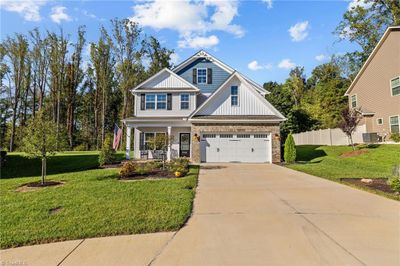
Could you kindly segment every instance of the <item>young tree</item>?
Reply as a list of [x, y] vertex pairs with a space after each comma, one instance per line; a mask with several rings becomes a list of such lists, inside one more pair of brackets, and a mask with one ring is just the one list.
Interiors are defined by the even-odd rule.
[[290, 132], [286, 139], [284, 146], [284, 159], [286, 163], [291, 163], [295, 162], [296, 158], [296, 149], [294, 139], [291, 133]]
[[113, 137], [111, 134], [107, 134], [106, 136], [99, 155], [99, 163], [101, 166], [106, 164], [110, 164], [114, 162], [115, 160], [115, 151], [113, 148]]
[[46, 164], [48, 156], [54, 154], [57, 150], [57, 126], [55, 122], [50, 119], [46, 117], [43, 111], [38, 111], [35, 117], [32, 117], [28, 122], [25, 131], [24, 137], [22, 141], [23, 145], [23, 149], [27, 154], [28, 157], [35, 158], [40, 158], [42, 162], [42, 167], [41, 182], [43, 186], [45, 184], [46, 170]]
[[339, 124], [339, 127], [348, 137], [353, 150], [355, 150], [355, 146], [354, 145], [352, 136], [358, 125], [361, 119], [360, 110], [353, 108], [355, 109], [351, 109], [347, 107], [342, 111], [341, 117], [343, 118]]

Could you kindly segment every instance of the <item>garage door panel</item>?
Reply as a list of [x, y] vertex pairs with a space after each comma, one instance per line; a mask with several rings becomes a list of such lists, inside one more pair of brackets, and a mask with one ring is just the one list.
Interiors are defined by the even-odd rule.
[[222, 133], [218, 134], [203, 134], [201, 146], [202, 158], [202, 162], [270, 162], [270, 152], [271, 146], [268, 138], [269, 134], [251, 134]]

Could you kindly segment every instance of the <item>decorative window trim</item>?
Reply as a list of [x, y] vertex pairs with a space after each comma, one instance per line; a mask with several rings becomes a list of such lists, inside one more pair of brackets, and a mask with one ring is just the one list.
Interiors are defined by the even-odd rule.
[[383, 118], [377, 118], [376, 123], [377, 121], [377, 125], [383, 125]]
[[[239, 87], [235, 85], [231, 86], [230, 90], [230, 94], [231, 106], [234, 107], [238, 107], [239, 105]], [[237, 91], [235, 95], [234, 93], [233, 95], [232, 90], [235, 86]], [[234, 102], [234, 99], [236, 99], [236, 104], [232, 103]]]
[[400, 96], [400, 92], [399, 94], [395, 94], [395, 95], [393, 93], [393, 89], [395, 88], [399, 88], [400, 90], [400, 83], [398, 86], [392, 87], [392, 81], [397, 80], [395, 79], [399, 79], [399, 84], [400, 82], [400, 76], [396, 76], [398, 77], [391, 78], [389, 82], [389, 85], [391, 96], [395, 96]]
[[[208, 75], [207, 71], [208, 72], [207, 68], [197, 68], [197, 84], [207, 84], [208, 80], [207, 75], [208, 77], [207, 73]], [[200, 70], [205, 70], [205, 80], [204, 82], [200, 82], [199, 80], [200, 74], [199, 76], [199, 71], [202, 71]]]
[[[167, 110], [167, 102], [168, 104], [167, 94], [165, 93], [149, 93], [145, 94], [145, 110]], [[160, 101], [158, 100], [158, 96], [159, 96], [161, 95], [165, 96], [165, 101]], [[154, 103], [154, 108], [148, 108], [146, 103]], [[158, 108], [158, 103], [165, 103], [165, 108]], [[148, 96], [154, 96], [154, 101], [151, 101], [149, 102], [147, 99]]]
[[[189, 110], [190, 108], [190, 94], [188, 93], [182, 93], [179, 95], [180, 101], [180, 109], [183, 110]], [[188, 100], [186, 101], [182, 101], [182, 96], [183, 96], [186, 95], [188, 96]], [[188, 103], [187, 108], [182, 108], [182, 103], [187, 103], [187, 105]]]
[[[356, 108], [358, 104], [358, 99], [357, 94], [355, 94], [351, 96], [350, 101], [351, 108]], [[355, 101], [353, 101], [353, 96], [355, 99]], [[355, 102], [355, 104], [353, 107], [353, 102]]]
[[[389, 129], [391, 133], [400, 133], [400, 115], [396, 115], [392, 116], [389, 116]], [[397, 123], [398, 124], [392, 124], [391, 118], [394, 118], [392, 117], [397, 117]], [[398, 129], [398, 132], [393, 132], [392, 130], [392, 126], [396, 126], [397, 125]]]

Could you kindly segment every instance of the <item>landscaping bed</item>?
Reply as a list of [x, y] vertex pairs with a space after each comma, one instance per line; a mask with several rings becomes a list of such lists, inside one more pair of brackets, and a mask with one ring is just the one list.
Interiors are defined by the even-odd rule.
[[339, 180], [342, 181], [340, 182], [352, 184], [357, 186], [374, 190], [380, 191], [386, 193], [393, 194], [394, 196], [399, 194], [398, 192], [394, 191], [388, 183], [388, 179], [386, 178], [378, 178], [370, 179], [370, 182], [362, 182], [363, 178], [343, 178]]

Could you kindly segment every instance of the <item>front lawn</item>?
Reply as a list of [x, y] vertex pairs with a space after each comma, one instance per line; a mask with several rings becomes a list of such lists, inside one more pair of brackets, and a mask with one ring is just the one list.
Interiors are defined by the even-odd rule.
[[40, 180], [38, 172], [33, 173], [26, 168], [37, 165], [40, 173], [40, 162], [27, 161], [18, 155], [8, 157], [12, 160], [7, 161], [7, 168], [2, 169], [2, 176], [8, 179], [0, 179], [0, 247], [5, 248], [33, 244], [91, 237], [123, 234], [144, 233], [177, 230], [182, 226], [191, 214], [192, 206], [199, 168], [193, 165], [188, 175], [182, 178], [158, 180], [124, 181], [117, 180], [118, 169], [93, 169], [97, 164], [97, 153], [89, 152], [58, 154], [48, 164], [51, 173], [56, 173], [47, 177], [48, 180], [61, 181], [65, 184], [58, 187], [48, 187], [33, 191], [23, 192], [16, 192], [16, 188], [26, 183]]
[[[352, 152], [352, 148], [347, 146], [329, 146], [307, 145], [296, 146], [297, 156], [295, 164], [286, 165], [287, 167], [313, 175], [336, 181], [343, 181], [347, 184], [346, 178], [350, 183], [350, 178], [388, 178], [392, 173], [393, 166], [400, 163], [400, 145], [366, 145], [359, 147], [364, 153], [356, 156], [348, 157], [340, 156], [344, 153]], [[361, 188], [399, 200], [399, 196], [394, 195], [366, 188], [363, 186]]]

